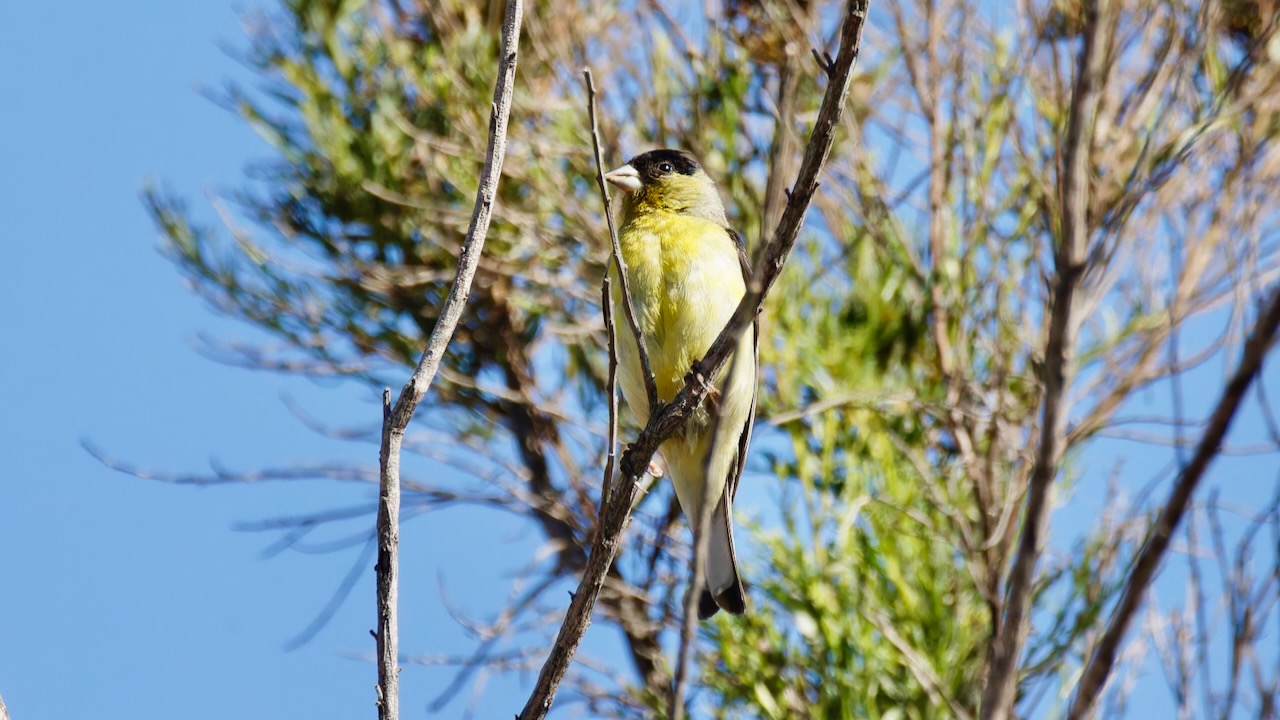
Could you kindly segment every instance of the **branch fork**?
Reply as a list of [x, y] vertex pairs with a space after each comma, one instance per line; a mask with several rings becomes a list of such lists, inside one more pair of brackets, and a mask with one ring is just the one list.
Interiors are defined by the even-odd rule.
[[376, 704], [380, 720], [399, 720], [398, 664], [398, 559], [401, 449], [406, 429], [417, 407], [430, 388], [465, 307], [487, 235], [506, 148], [506, 136], [514, 89], [517, 53], [523, 14], [523, 0], [507, 0], [504, 15], [500, 58], [492, 103], [486, 154], [470, 222], [462, 247], [455, 279], [418, 365], [391, 407], [391, 389], [384, 389], [382, 432], [380, 450], [380, 487], [376, 534], [378, 539], [377, 580], [377, 627], [375, 635], [378, 657], [378, 680]]

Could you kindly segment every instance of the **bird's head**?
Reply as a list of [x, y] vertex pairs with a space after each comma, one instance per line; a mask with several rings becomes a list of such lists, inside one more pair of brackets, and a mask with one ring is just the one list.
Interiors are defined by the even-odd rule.
[[686, 152], [672, 149], [661, 149], [647, 152], [633, 158], [626, 164], [607, 173], [605, 179], [625, 192], [622, 205], [624, 217], [659, 211], [671, 212], [702, 217], [727, 227], [724, 208], [714, 183], [695, 158]]

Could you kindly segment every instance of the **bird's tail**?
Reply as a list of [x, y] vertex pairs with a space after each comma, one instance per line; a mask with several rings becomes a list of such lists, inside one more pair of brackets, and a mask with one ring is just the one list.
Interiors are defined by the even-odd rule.
[[731, 499], [727, 493], [721, 499], [712, 515], [709, 531], [707, 559], [705, 575], [706, 584], [699, 601], [699, 619], [707, 619], [722, 608], [731, 614], [742, 615], [746, 609], [744, 588], [738, 569], [733, 536]]

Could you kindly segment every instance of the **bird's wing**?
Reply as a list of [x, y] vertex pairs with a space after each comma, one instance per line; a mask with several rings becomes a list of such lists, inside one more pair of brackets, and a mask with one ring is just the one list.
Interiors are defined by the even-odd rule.
[[[737, 458], [731, 475], [727, 480], [727, 489], [730, 499], [736, 498], [736, 493], [741, 476], [745, 466], [746, 457], [751, 438], [756, 410], [758, 390], [759, 322], [758, 314], [753, 320], [751, 331], [753, 335], [753, 355], [752, 359], [756, 381], [753, 385], [750, 409], [747, 420], [739, 438]], [[741, 235], [732, 229], [726, 228], [736, 248], [745, 285], [749, 286], [752, 273], [744, 240]]]

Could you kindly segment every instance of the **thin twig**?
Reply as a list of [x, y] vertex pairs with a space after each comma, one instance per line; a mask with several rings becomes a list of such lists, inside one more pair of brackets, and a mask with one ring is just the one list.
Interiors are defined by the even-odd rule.
[[709, 540], [709, 535], [706, 531], [712, 517], [711, 481], [703, 482], [703, 496], [699, 514], [692, 526], [694, 552], [690, 558], [689, 577], [684, 597], [675, 672], [669, 700], [667, 717], [673, 720], [683, 720], [685, 716], [684, 699], [694, 637], [698, 620], [697, 609], [703, 584], [700, 580], [705, 573]]
[[871, 392], [858, 390], [836, 394], [802, 407], [779, 412], [767, 418], [766, 422], [775, 427], [780, 427], [794, 421], [807, 419], [837, 409], [847, 407], [858, 409], [879, 409], [912, 402], [916, 399], [908, 394], [892, 395], [882, 392]]
[[1004, 595], [1004, 615], [994, 623], [989, 670], [981, 704], [981, 720], [1001, 720], [1011, 717], [1017, 683], [1017, 663], [1029, 631], [1029, 614], [1037, 561], [1044, 548], [1049, 512], [1049, 496], [1062, 451], [1062, 440], [1066, 430], [1066, 392], [1073, 374], [1073, 359], [1077, 320], [1072, 317], [1073, 300], [1086, 272], [1089, 229], [1087, 222], [1092, 136], [1106, 59], [1102, 17], [1107, 16], [1107, 0], [1084, 3], [1086, 30], [1078, 59], [1063, 159], [1062, 237], [1056, 250], [1049, 327], [1041, 372], [1042, 391], [1039, 439], [1030, 479], [1022, 531]]
[[[640, 480], [659, 445], [683, 426], [686, 419], [705, 397], [709, 386], [691, 377], [673, 401], [652, 415], [636, 441], [622, 455], [618, 478], [614, 478], [610, 502], [604, 507], [587, 565], [559, 632], [526, 705], [519, 716], [520, 720], [540, 720], [548, 713], [558, 688], [590, 622], [591, 612], [631, 515], [632, 502], [640, 488]], [[840, 48], [800, 169], [781, 221], [754, 272], [745, 294], [733, 316], [697, 367], [704, 378], [718, 378], [742, 332], [753, 322], [795, 243], [805, 215], [818, 186], [818, 178], [834, 142], [834, 131], [842, 117], [870, 0], [848, 0], [843, 17]], [[629, 498], [616, 497], [624, 487]]]
[[[613, 263], [617, 268], [625, 315], [636, 343], [644, 380], [649, 410], [651, 415], [658, 406], [658, 393], [643, 335], [639, 327], [634, 307], [634, 301], [629, 289], [628, 277], [613, 216], [611, 198], [604, 176], [603, 154], [600, 145], [596, 107], [596, 95], [591, 68], [583, 68], [588, 97], [588, 107], [597, 173], [597, 183], [604, 202], [604, 210], [611, 241]], [[603, 301], [607, 307], [611, 299], [607, 294]]]
[[377, 516], [377, 551], [376, 574], [378, 621], [375, 637], [378, 659], [377, 706], [380, 720], [398, 720], [398, 710], [398, 540], [400, 501], [399, 463], [400, 459], [399, 448], [392, 452], [391, 413], [391, 390], [387, 387], [383, 393], [383, 429], [380, 451], [381, 482]]
[[[545, 577], [528, 590], [511, 599], [492, 624], [482, 626], [478, 634], [483, 638], [472, 653], [464, 658], [445, 658], [440, 664], [455, 664], [461, 667], [448, 686], [427, 705], [428, 713], [440, 713], [464, 687], [469, 677], [478, 670], [490, 664], [499, 654], [491, 652], [494, 646], [514, 633], [517, 629], [513, 627], [518, 614], [533, 605], [537, 598], [560, 578], [553, 574]], [[418, 656], [404, 658], [407, 664], [430, 664], [429, 659]]]
[[879, 612], [870, 612], [864, 613], [860, 612], [901, 654], [910, 672], [935, 705], [946, 704], [953, 717], [957, 720], [969, 720], [970, 716], [946, 691], [929, 658], [919, 652], [896, 631], [891, 621]]
[[[708, 560], [709, 542], [708, 530], [715, 506], [710, 471], [722, 427], [723, 416], [718, 414], [714, 419], [707, 451], [703, 464], [705, 469], [698, 515], [693, 520], [693, 553], [690, 559], [689, 578], [683, 602], [683, 615], [680, 632], [676, 666], [669, 702], [667, 717], [671, 720], [684, 720], [684, 697], [697, 621], [697, 610]], [[734, 378], [734, 368], [740, 356], [735, 355], [725, 379]], [[726, 492], [730, 491], [729, 486], [723, 486]]]
[[617, 366], [616, 328], [610, 303], [611, 281], [606, 271], [602, 284], [602, 307], [608, 342], [608, 364], [607, 385], [609, 418], [607, 454], [601, 489], [601, 508], [606, 507], [609, 501], [610, 487], [616, 463], [616, 453], [618, 430], [618, 412], [619, 406], [617, 388]]
[[378, 619], [376, 637], [378, 656], [378, 712], [381, 720], [397, 720], [399, 716], [397, 627], [398, 539], [401, 446], [410, 419], [431, 385], [466, 304], [487, 234], [506, 149], [506, 135], [513, 94], [518, 47], [523, 11], [522, 0], [506, 0], [498, 70], [495, 84], [486, 155], [469, 227], [463, 243], [455, 279], [418, 365], [392, 407], [389, 388], [384, 392], [382, 434], [380, 452], [380, 496], [377, 523], [378, 546], [377, 575]]
[[1175, 530], [1208, 466], [1218, 454], [1218, 450], [1252, 382], [1259, 372], [1280, 326], [1280, 286], [1276, 286], [1260, 314], [1246, 343], [1239, 365], [1223, 391], [1193, 457], [1179, 474], [1169, 498], [1152, 526], [1127, 578], [1123, 591], [1104, 633], [1083, 671], [1067, 716], [1069, 720], [1079, 720], [1090, 716], [1114, 664], [1118, 648], [1138, 607], [1168, 548]]
[[[310, 642], [329, 622], [344, 603], [361, 579], [366, 577], [368, 561], [373, 554], [375, 547], [375, 539], [366, 528], [357, 536], [341, 540], [342, 546], [348, 545], [355, 541], [363, 540], [364, 545], [350, 566], [347, 573], [332, 593], [324, 605], [301, 631], [284, 643], [282, 649], [288, 652], [296, 649]], [[333, 548], [322, 548], [322, 551], [331, 551]]]

